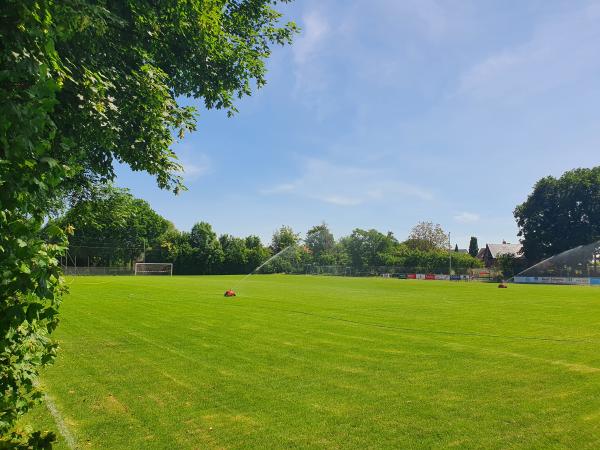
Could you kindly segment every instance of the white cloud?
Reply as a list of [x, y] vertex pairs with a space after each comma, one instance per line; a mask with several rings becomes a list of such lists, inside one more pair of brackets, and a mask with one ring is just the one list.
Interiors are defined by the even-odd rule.
[[264, 195], [275, 194], [290, 192], [294, 191], [295, 187], [297, 186], [293, 183], [284, 183], [275, 186], [271, 188], [261, 189], [259, 192]]
[[392, 200], [397, 201], [400, 197], [414, 198], [421, 200], [430, 200], [434, 197], [427, 189], [398, 180], [396, 175], [385, 169], [375, 169], [337, 164], [320, 159], [312, 158], [303, 162], [303, 173], [299, 178], [291, 182], [280, 184], [270, 188], [260, 190], [261, 194], [266, 195], [281, 194], [294, 195], [340, 206], [351, 206]]
[[358, 205], [363, 202], [358, 198], [346, 197], [338, 195], [328, 195], [326, 196], [318, 197], [318, 199], [324, 202], [336, 205], [347, 206], [353, 206]]
[[454, 220], [457, 222], [462, 223], [472, 223], [477, 222], [480, 220], [480, 216], [478, 214], [474, 213], [467, 212], [463, 212], [459, 214], [454, 216]]
[[586, 76], [597, 77], [600, 73], [600, 29], [598, 25], [600, 18], [600, 4], [595, 2], [582, 9], [577, 9], [570, 13], [554, 16], [539, 25], [529, 41], [488, 57], [465, 72], [460, 79], [459, 93], [479, 100], [514, 101], [577, 82]]
[[189, 158], [182, 159], [179, 161], [183, 168], [179, 173], [184, 179], [184, 181], [193, 181], [209, 173], [210, 173], [212, 165], [210, 158], [206, 154], [200, 153], [193, 155], [193, 161]]
[[326, 44], [326, 39], [330, 39], [331, 29], [324, 13], [317, 9], [312, 9], [303, 15], [300, 24], [302, 28], [301, 35], [294, 43], [292, 50], [294, 69], [294, 77], [295, 81], [294, 90], [295, 97], [311, 108], [317, 111], [318, 116], [323, 116], [325, 111], [329, 109], [331, 104], [326, 94], [329, 86], [327, 61], [322, 54]]
[[315, 56], [321, 43], [326, 36], [330, 29], [328, 24], [323, 14], [316, 10], [313, 10], [302, 16], [302, 35], [297, 39], [292, 47], [294, 62], [298, 65], [302, 65], [308, 63], [311, 58]]

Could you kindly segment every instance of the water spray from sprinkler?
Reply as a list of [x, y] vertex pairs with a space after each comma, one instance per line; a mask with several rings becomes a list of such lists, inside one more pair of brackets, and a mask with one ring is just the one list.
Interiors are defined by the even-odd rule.
[[256, 273], [265, 266], [280, 257], [284, 255], [287, 251], [296, 247], [296, 244], [293, 244], [286, 247], [276, 254], [272, 256], [252, 271], [246, 275], [232, 288], [226, 291], [224, 295], [226, 297], [232, 297], [236, 296], [236, 289], [241, 285], [252, 275]]

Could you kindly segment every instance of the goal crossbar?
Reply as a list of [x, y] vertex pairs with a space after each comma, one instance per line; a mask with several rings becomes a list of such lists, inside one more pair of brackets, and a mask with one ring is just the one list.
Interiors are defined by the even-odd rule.
[[134, 275], [167, 275], [172, 276], [173, 272], [173, 263], [136, 263]]

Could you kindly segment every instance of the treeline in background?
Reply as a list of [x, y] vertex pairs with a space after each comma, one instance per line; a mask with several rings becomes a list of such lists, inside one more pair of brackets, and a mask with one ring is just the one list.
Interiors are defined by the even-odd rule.
[[260, 270], [264, 273], [321, 273], [320, 267], [337, 267], [355, 274], [368, 273], [375, 268], [390, 267], [419, 272], [449, 273], [451, 260], [452, 271], [459, 274], [482, 265], [474, 256], [478, 247], [470, 248], [471, 254], [450, 250], [448, 236], [439, 225], [423, 222], [416, 225], [407, 239], [401, 242], [390, 232], [385, 233], [375, 230], [354, 229], [350, 235], [336, 239], [324, 222], [307, 231], [304, 238], [290, 227], [282, 226], [273, 233], [271, 242], [264, 244], [258, 236], [237, 237], [227, 234], [218, 235], [208, 222], [197, 222], [189, 232], [177, 230], [172, 223], [158, 214], [143, 200], [134, 198], [127, 190], [109, 186], [100, 186], [81, 198], [72, 199], [70, 207], [48, 223], [72, 230], [68, 254], [63, 263], [68, 266], [93, 267], [130, 267], [143, 259], [147, 262], [172, 262], [174, 274], [248, 274], [278, 253], [284, 252]]

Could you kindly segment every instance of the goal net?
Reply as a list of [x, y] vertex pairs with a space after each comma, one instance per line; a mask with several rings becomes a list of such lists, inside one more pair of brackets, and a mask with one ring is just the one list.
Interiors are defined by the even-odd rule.
[[514, 277], [514, 281], [518, 283], [570, 284], [600, 284], [600, 241], [593, 243], [576, 247], [546, 259], [538, 263], [523, 271]]
[[135, 275], [167, 275], [171, 276], [173, 271], [173, 263], [135, 263]]

